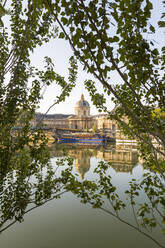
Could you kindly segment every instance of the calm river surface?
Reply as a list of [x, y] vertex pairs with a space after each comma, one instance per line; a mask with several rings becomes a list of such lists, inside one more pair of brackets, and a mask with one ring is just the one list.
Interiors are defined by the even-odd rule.
[[[0, 235], [0, 247], [3, 248], [59, 248], [82, 248], [86, 247], [95, 248], [133, 248], [154, 248], [158, 247], [154, 242], [127, 225], [122, 223], [110, 215], [98, 209], [94, 209], [89, 205], [81, 204], [79, 199], [71, 193], [66, 193], [59, 199], [52, 200], [45, 205], [38, 208], [25, 215], [24, 222], [15, 224], [9, 228]], [[113, 182], [118, 187], [118, 191], [122, 198], [124, 190], [127, 190], [128, 182], [133, 178], [139, 179], [143, 176], [144, 170], [138, 160], [136, 149], [114, 145], [114, 146], [95, 148], [90, 147], [56, 146], [51, 146], [52, 162], [54, 166], [58, 157], [63, 157], [62, 149], [68, 156], [74, 158], [74, 169], [78, 174], [80, 179], [89, 179], [93, 178], [93, 170], [100, 160], [108, 161], [112, 163], [110, 170]], [[165, 239], [161, 233], [160, 229], [156, 229], [149, 235], [153, 236], [163, 244], [165, 243]], [[128, 204], [127, 208], [123, 214], [126, 220], [131, 220], [132, 216], [131, 212], [131, 208]]]

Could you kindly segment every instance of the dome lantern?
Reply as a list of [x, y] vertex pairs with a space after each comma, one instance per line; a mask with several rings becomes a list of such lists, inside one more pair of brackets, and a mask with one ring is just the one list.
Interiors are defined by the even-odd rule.
[[84, 101], [84, 95], [82, 93], [81, 98], [81, 100]]

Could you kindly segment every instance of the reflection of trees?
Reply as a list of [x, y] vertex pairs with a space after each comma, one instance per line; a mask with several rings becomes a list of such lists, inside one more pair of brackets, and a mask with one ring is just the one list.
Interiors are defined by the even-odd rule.
[[[2, 232], [18, 221], [23, 221], [24, 215], [36, 208], [40, 207], [49, 201], [58, 198], [63, 194], [68, 191], [72, 192], [81, 199], [81, 202], [91, 204], [93, 208], [97, 208], [111, 215], [149, 238], [160, 247], [165, 248], [153, 236], [150, 232], [152, 231], [154, 227], [159, 225], [163, 228], [164, 215], [162, 210], [164, 205], [164, 186], [162, 183], [160, 175], [152, 174], [146, 174], [140, 182], [132, 181], [125, 194], [128, 199], [126, 201], [121, 199], [117, 192], [116, 188], [111, 182], [111, 178], [108, 172], [109, 164], [102, 161], [99, 163], [95, 170], [97, 177], [92, 181], [83, 180], [79, 181], [72, 172], [70, 166], [63, 171], [61, 165], [73, 165], [73, 159], [67, 158], [63, 158], [56, 161], [56, 164], [53, 168], [49, 161], [34, 163], [28, 159], [28, 151], [24, 151], [24, 153], [18, 155], [15, 168], [4, 173], [0, 186], [0, 199], [1, 203], [0, 208], [0, 215], [1, 219], [0, 224], [0, 232]], [[68, 154], [77, 160], [78, 169], [82, 175], [89, 169], [90, 165], [89, 161], [93, 153], [91, 149], [76, 149], [69, 149]], [[134, 222], [130, 222], [124, 218], [122, 212], [128, 207], [126, 204], [131, 205]], [[145, 201], [138, 202], [137, 199], [141, 193], [141, 189], [143, 194], [145, 194]], [[57, 169], [62, 170], [61, 173], [57, 173]], [[84, 163], [86, 163], [86, 167], [84, 167]], [[131, 212], [129, 209], [129, 213], [131, 216]]]
[[[97, 208], [117, 219], [119, 221], [127, 225], [152, 240], [158, 247], [165, 248], [154, 236], [152, 231], [156, 227], [163, 231], [164, 217], [163, 209], [165, 205], [164, 198], [164, 184], [163, 186], [161, 175], [153, 173], [144, 174], [143, 178], [138, 182], [134, 179], [129, 183], [129, 187], [124, 193], [124, 200], [117, 192], [117, 188], [111, 182], [111, 178], [107, 171], [110, 164], [117, 171], [131, 171], [133, 166], [137, 163], [138, 159], [136, 150], [122, 149], [122, 146], [115, 150], [111, 148], [91, 149], [86, 149], [70, 147], [65, 152], [70, 156], [75, 159], [78, 170], [82, 176], [88, 170], [90, 165], [89, 161], [91, 156], [94, 156], [108, 162], [101, 161], [96, 168], [95, 171], [98, 177], [93, 181], [84, 180], [80, 182], [72, 178], [70, 185], [67, 185], [68, 189], [78, 196], [81, 200], [81, 202], [91, 204], [92, 207]], [[133, 218], [129, 221], [125, 216], [124, 211], [127, 211], [127, 207], [129, 210], [129, 215]]]
[[[75, 181], [75, 189], [72, 183], [71, 187], [73, 192], [80, 198], [82, 203], [86, 203], [90, 204], [93, 208], [97, 208], [106, 213], [112, 216], [121, 222], [127, 225], [148, 238], [154, 242], [158, 247], [165, 248], [165, 246], [158, 240], [154, 237], [154, 233], [153, 231], [156, 226], [159, 230], [164, 232], [164, 215], [163, 211], [165, 205], [164, 196], [164, 187], [161, 175], [150, 173], [146, 173], [141, 180], [137, 182], [135, 179], [132, 179], [127, 190], [124, 193], [125, 198], [121, 197], [117, 192], [117, 188], [112, 184], [110, 175], [108, 172], [109, 164], [101, 161], [93, 172], [97, 174], [97, 178], [91, 181], [85, 180], [81, 182]], [[132, 216], [130, 220], [125, 216], [125, 210], [126, 212], [128, 207], [129, 213], [129, 217]], [[142, 199], [145, 195], [145, 200]]]
[[[56, 173], [59, 166], [65, 164], [65, 160], [58, 162], [56, 167], [52, 167], [49, 162], [44, 161], [44, 166], [42, 163], [34, 164], [28, 159], [28, 151], [24, 151], [23, 155], [19, 154], [17, 158], [17, 162], [15, 168], [12, 170], [8, 170], [5, 175], [3, 173], [3, 178], [0, 183], [0, 233], [4, 231], [12, 225], [17, 222], [22, 222], [25, 214], [26, 214], [34, 209], [43, 205], [49, 201], [58, 198], [67, 191], [65, 188], [65, 184], [67, 181], [67, 177], [70, 171], [68, 168], [68, 174], [65, 172], [65, 178], [61, 175], [56, 176]], [[2, 176], [2, 169], [1, 174]]]

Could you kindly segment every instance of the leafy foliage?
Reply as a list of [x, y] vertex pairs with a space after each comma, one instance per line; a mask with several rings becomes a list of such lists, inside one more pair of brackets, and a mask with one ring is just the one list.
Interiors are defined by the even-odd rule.
[[[35, 50], [36, 47], [41, 46], [52, 38], [57, 37], [58, 29], [54, 24], [50, 14], [44, 7], [43, 1], [28, 1], [25, 3], [21, 0], [19, 1], [13, 0], [10, 6], [9, 17], [8, 15], [9, 20], [5, 21], [0, 29], [0, 42], [1, 46], [0, 53], [0, 129], [0, 167], [3, 171], [5, 167], [7, 172], [9, 170], [14, 166], [15, 157], [19, 156], [19, 153], [25, 152], [26, 157], [26, 148], [30, 153], [31, 161], [35, 160], [36, 164], [40, 162], [38, 153], [44, 151], [47, 140], [42, 130], [42, 120], [40, 120], [39, 129], [34, 132], [31, 129], [31, 120], [33, 120], [35, 112], [39, 104], [42, 97], [43, 88], [45, 88], [54, 82], [61, 87], [61, 94], [57, 98], [53, 106], [61, 101], [64, 101], [74, 86], [76, 81], [77, 67], [74, 57], [70, 57], [70, 63], [68, 84], [62, 76], [58, 75], [55, 71], [53, 62], [49, 57], [45, 57], [44, 60], [45, 64], [43, 69], [39, 69], [33, 66], [31, 60], [31, 55]], [[1, 15], [6, 12], [5, 9], [6, 0], [3, 6], [1, 2], [0, 4]], [[51, 106], [47, 112], [50, 110]]]
[[[31, 129], [31, 122], [42, 97], [43, 88], [45, 88], [54, 82], [61, 87], [61, 95], [57, 96], [57, 99], [53, 105], [65, 100], [74, 86], [76, 81], [77, 66], [74, 57], [70, 58], [69, 76], [67, 84], [64, 78], [56, 73], [54, 67], [52, 60], [48, 57], [44, 58], [45, 65], [42, 69], [32, 66], [31, 55], [35, 50], [36, 47], [41, 46], [52, 38], [56, 38], [58, 33], [58, 29], [54, 24], [50, 14], [44, 7], [43, 1], [34, 1], [12, 0], [10, 4], [10, 11], [6, 11], [5, 5], [7, 1], [0, 1], [0, 98], [0, 176], [1, 180], [0, 191], [0, 198], [1, 232], [17, 221], [22, 221], [25, 213], [30, 211], [29, 204], [32, 204], [32, 209], [45, 203], [52, 198], [56, 198], [63, 194], [63, 189], [59, 184], [63, 184], [64, 178], [60, 177], [56, 178], [50, 163], [50, 155], [47, 146], [47, 139], [42, 129], [42, 119], [36, 131]], [[8, 19], [3, 19], [4, 14], [8, 14]], [[42, 174], [44, 169], [46, 170], [46, 175]]]
[[59, 166], [66, 165], [66, 160], [68, 165], [72, 163], [72, 159], [64, 159], [57, 161], [57, 165], [53, 168], [50, 162], [48, 154], [42, 154], [45, 161], [41, 161], [44, 163], [37, 164], [34, 161], [32, 164], [30, 155], [26, 150], [26, 154], [23, 150], [15, 160], [15, 168], [12, 169], [1, 178], [0, 191], [0, 214], [1, 218], [0, 225], [1, 228], [0, 233], [1, 233], [17, 222], [22, 222], [24, 219], [24, 215], [36, 208], [41, 206], [50, 201], [54, 199], [59, 199], [63, 194], [67, 192], [65, 185], [69, 179], [69, 175], [71, 174], [72, 169], [71, 165], [65, 172], [58, 172]]
[[[165, 105], [165, 86], [164, 82], [165, 76], [165, 46], [158, 47], [152, 38], [157, 28], [150, 24], [153, 6], [150, 0], [144, 0], [135, 1], [129, 0], [116, 1], [98, 0], [87, 1], [79, 0], [75, 1], [43, 0], [12, 0], [10, 11], [6, 11], [5, 6], [0, 0], [0, 127], [0, 174], [1, 180], [0, 191], [1, 205], [0, 210], [1, 214], [1, 231], [5, 230], [8, 225], [2, 230], [2, 227], [8, 220], [23, 221], [23, 215], [29, 211], [28, 204], [32, 204], [33, 208], [42, 205], [51, 199], [58, 197], [66, 191], [71, 191], [79, 197], [83, 203], [87, 203], [108, 213], [142, 233], [140, 226], [151, 229], [157, 225], [155, 211], [164, 224], [164, 216], [159, 208], [164, 208], [164, 171], [165, 123], [164, 119]], [[136, 227], [122, 219], [119, 213], [127, 206], [119, 197], [109, 175], [106, 173], [107, 165], [101, 162], [95, 171], [99, 175], [97, 182], [87, 181], [79, 182], [71, 172], [70, 166], [61, 173], [61, 177], [54, 178], [54, 172], [49, 162], [49, 154], [46, 148], [47, 141], [42, 129], [42, 120], [40, 120], [40, 128], [33, 133], [30, 127], [30, 123], [42, 96], [41, 90], [55, 81], [62, 89], [62, 93], [48, 110], [53, 106], [66, 98], [76, 83], [77, 65], [76, 58], [82, 63], [86, 71], [92, 74], [103, 87], [105, 92], [116, 104], [116, 112], [110, 113], [110, 117], [118, 122], [125, 133], [138, 141], [140, 151], [146, 166], [153, 170], [153, 176], [146, 174], [142, 181], [138, 183], [132, 181], [126, 193], [135, 214], [135, 199], [139, 194], [139, 190], [143, 188], [148, 200], [137, 207], [136, 215], [140, 218], [140, 224], [136, 217]], [[45, 67], [41, 70], [32, 66], [30, 56], [37, 46], [41, 46], [52, 38], [57, 37], [68, 40], [74, 52], [75, 57], [71, 57], [70, 62], [68, 84], [63, 77], [55, 72], [53, 63], [50, 58], [45, 57]], [[109, 111], [105, 105], [105, 97], [100, 93], [93, 80], [85, 80], [85, 85], [91, 96], [92, 101], [99, 110]], [[10, 15], [10, 29], [6, 24], [3, 18], [5, 13]], [[111, 77], [114, 70], [120, 75], [121, 83]], [[111, 210], [103, 208], [104, 198], [110, 202]], [[43, 179], [42, 170], [46, 165], [48, 174]], [[159, 22], [159, 27], [165, 27], [162, 18]], [[164, 247], [156, 241], [150, 236], [153, 241], [161, 247]], [[65, 164], [65, 159], [56, 164]], [[31, 181], [32, 174], [35, 178], [35, 182]], [[160, 109], [160, 114], [157, 113], [156, 109]], [[68, 160], [69, 166], [73, 162]], [[20, 129], [14, 129], [19, 125]], [[53, 24], [58, 24], [58, 28]]]
[[[165, 136], [164, 118], [153, 118], [153, 113], [156, 108], [160, 108], [163, 113], [165, 110], [164, 93], [165, 95], [164, 81], [165, 77], [164, 72], [165, 67], [164, 46], [157, 47], [153, 37], [156, 32], [156, 28], [150, 22], [152, 16], [153, 6], [152, 2], [148, 0], [133, 1], [127, 0], [111, 2], [104, 0], [85, 1], [81, 0], [75, 1], [50, 1], [46, 0], [45, 6], [52, 15], [61, 30], [59, 38], [68, 40], [77, 58], [84, 66], [84, 70], [93, 75], [104, 88], [105, 93], [113, 100], [116, 105], [116, 111], [109, 116], [118, 122], [125, 133], [134, 139], [138, 140], [140, 149], [144, 153], [150, 151], [153, 155], [157, 169], [163, 174], [162, 170], [157, 162], [160, 154], [164, 156]], [[90, 94], [94, 105], [100, 110], [107, 111], [105, 104], [105, 98], [96, 87], [96, 83], [91, 80], [86, 80], [85, 84]], [[120, 82], [112, 78], [113, 70], [120, 76]], [[153, 142], [153, 139], [162, 147], [160, 150]]]
[[[91, 181], [85, 180], [81, 182], [76, 179], [71, 173], [70, 178], [67, 182], [66, 188], [74, 193], [80, 199], [82, 203], [86, 204], [90, 204], [93, 208], [97, 208], [110, 215], [114, 217], [121, 222], [126, 224], [147, 237], [153, 241], [157, 245], [162, 248], [165, 246], [153, 237], [155, 236], [150, 234], [156, 226], [160, 227], [161, 231], [164, 232], [164, 215], [163, 213], [165, 209], [164, 200], [164, 185], [162, 176], [149, 173], [144, 174], [143, 178], [137, 182], [135, 178], [131, 180], [128, 188], [125, 192], [125, 196], [124, 200], [120, 198], [117, 187], [112, 183], [112, 179], [108, 170], [111, 164], [100, 161], [94, 171], [97, 176], [96, 179]], [[124, 212], [130, 203], [133, 212], [128, 214], [133, 215], [134, 221], [128, 221], [125, 217]], [[140, 200], [144, 191], [144, 201]]]

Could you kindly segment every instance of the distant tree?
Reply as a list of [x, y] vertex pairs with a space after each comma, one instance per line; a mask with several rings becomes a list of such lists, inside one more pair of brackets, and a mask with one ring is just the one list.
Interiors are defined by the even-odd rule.
[[103, 122], [102, 126], [102, 130], [104, 133], [105, 129], [105, 124]]
[[86, 127], [86, 131], [89, 132], [89, 129], [87, 125]]
[[92, 128], [92, 132], [95, 133], [97, 132], [97, 127], [96, 123], [94, 123]]

